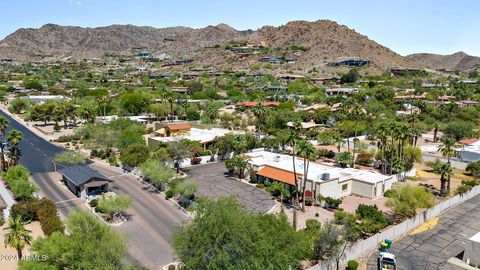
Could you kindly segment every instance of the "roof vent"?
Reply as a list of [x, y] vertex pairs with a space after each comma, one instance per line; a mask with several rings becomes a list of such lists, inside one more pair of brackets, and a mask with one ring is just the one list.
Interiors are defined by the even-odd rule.
[[324, 173], [321, 175], [321, 179], [324, 180], [329, 180], [330, 178], [330, 173]]

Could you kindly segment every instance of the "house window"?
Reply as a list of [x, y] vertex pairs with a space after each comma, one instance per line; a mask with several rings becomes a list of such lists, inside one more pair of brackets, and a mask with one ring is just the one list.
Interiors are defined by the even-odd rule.
[[344, 184], [343, 186], [342, 184], [342, 191], [347, 191], [348, 187], [348, 184]]

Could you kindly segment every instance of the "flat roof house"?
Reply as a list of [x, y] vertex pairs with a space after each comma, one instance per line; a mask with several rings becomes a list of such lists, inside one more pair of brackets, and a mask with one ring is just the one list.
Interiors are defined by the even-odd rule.
[[163, 127], [154, 132], [161, 136], [167, 137], [183, 135], [191, 131], [191, 125], [187, 123], [171, 123], [163, 125]]
[[91, 195], [96, 195], [108, 191], [108, 186], [110, 182], [114, 182], [112, 180], [87, 165], [75, 165], [66, 167], [59, 170], [59, 172], [62, 176], [62, 179], [67, 186], [75, 195], [79, 197], [84, 198]]
[[[396, 180], [393, 176], [384, 175], [374, 171], [360, 170], [352, 168], [342, 168], [330, 165], [321, 164], [311, 161], [309, 167], [306, 182], [306, 189], [312, 192], [316, 196], [320, 195], [327, 197], [339, 198], [350, 195], [356, 195], [372, 199], [383, 197], [385, 191], [391, 189], [392, 185]], [[295, 181], [293, 170], [292, 156], [274, 153], [260, 149], [256, 149], [243, 155], [251, 165], [260, 183], [267, 179], [284, 183], [286, 188], [294, 189]], [[301, 186], [304, 176], [303, 159], [297, 158], [295, 165], [297, 176], [297, 181]]]
[[[160, 142], [165, 143], [184, 140], [196, 141], [203, 145], [204, 149], [206, 150], [210, 144], [214, 142], [219, 138], [224, 136], [227, 134], [240, 134], [241, 132], [234, 131], [226, 129], [218, 128], [204, 129], [192, 128], [187, 124], [172, 124], [168, 126], [168, 131], [163, 133], [161, 130], [157, 130], [156, 133], [161, 136], [152, 136], [147, 138], [147, 143], [149, 147], [153, 147]], [[176, 125], [173, 128], [172, 125]], [[166, 136], [166, 133], [170, 134]], [[176, 131], [173, 133], [171, 132]]]
[[329, 96], [343, 96], [345, 97], [354, 93], [358, 92], [360, 90], [357, 88], [328, 88], [330, 89], [326, 89], [326, 95]]
[[468, 139], [465, 139], [458, 142], [462, 147], [455, 150], [459, 153], [458, 158], [463, 161], [468, 162], [480, 161], [480, 140], [476, 138], [472, 138]]

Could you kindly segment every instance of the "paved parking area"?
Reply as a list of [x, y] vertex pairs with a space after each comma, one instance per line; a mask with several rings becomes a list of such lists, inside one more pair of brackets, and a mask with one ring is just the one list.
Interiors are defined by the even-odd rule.
[[[479, 195], [457, 206], [441, 215], [438, 224], [431, 230], [416, 234], [407, 236], [394, 242], [391, 249], [389, 251], [397, 256], [398, 269], [406, 270], [409, 269], [437, 269], [442, 270], [459, 269], [459, 267], [447, 262], [450, 258], [457, 256], [464, 251], [466, 240], [475, 234], [480, 231], [480, 222], [477, 221], [480, 214], [480, 195]], [[377, 269], [376, 260], [378, 252], [370, 256], [368, 262], [368, 269]]]
[[198, 183], [198, 190], [195, 196], [204, 196], [216, 198], [234, 195], [238, 197], [239, 201], [245, 204], [247, 208], [255, 212], [262, 213], [268, 212], [274, 205], [274, 201], [270, 195], [266, 191], [230, 178], [225, 176], [226, 169], [223, 162], [219, 162], [217, 163], [205, 164], [183, 169], [183, 171], [187, 173], [190, 178]]

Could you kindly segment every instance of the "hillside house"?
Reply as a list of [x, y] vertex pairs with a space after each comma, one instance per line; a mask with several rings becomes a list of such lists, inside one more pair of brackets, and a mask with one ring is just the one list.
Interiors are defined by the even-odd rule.
[[339, 96], [346, 97], [350, 95], [359, 91], [359, 89], [357, 88], [353, 88], [345, 87], [343, 88], [332, 88], [326, 89], [325, 93], [326, 93], [327, 96]]

